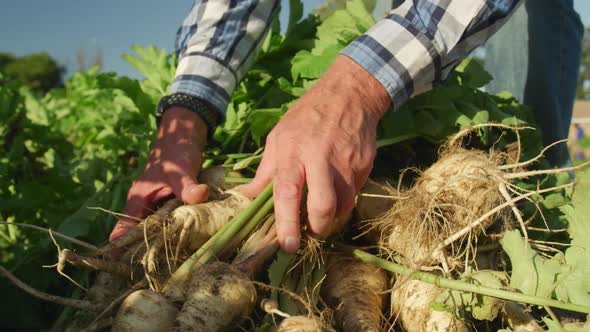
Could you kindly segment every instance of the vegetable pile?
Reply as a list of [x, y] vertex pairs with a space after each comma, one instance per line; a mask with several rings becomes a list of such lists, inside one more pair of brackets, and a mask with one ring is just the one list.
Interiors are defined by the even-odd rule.
[[[324, 242], [306, 236], [297, 255], [288, 255], [278, 249], [273, 213], [272, 185], [256, 197], [244, 197], [235, 185], [250, 181], [264, 152], [264, 138], [292, 103], [314, 84], [343, 47], [374, 24], [371, 1], [352, 0], [341, 6], [322, 7], [303, 19], [301, 1], [290, 0], [290, 18], [284, 34], [277, 19], [266, 37], [256, 63], [235, 91], [224, 122], [213, 135], [218, 144], [206, 151], [200, 181], [209, 185], [211, 201], [197, 205], [183, 205], [175, 199], [166, 202], [121, 238], [98, 247], [75, 238], [81, 235], [64, 228], [46, 231], [58, 252], [55, 270], [82, 290], [60, 297], [31, 287], [3, 267], [0, 274], [32, 296], [75, 309], [65, 310], [53, 328], [68, 331], [240, 331], [445, 331], [492, 330], [517, 331], [581, 331], [590, 327], [586, 317], [590, 312], [590, 225], [588, 204], [583, 201], [590, 195], [590, 171], [578, 172], [574, 183], [570, 175], [587, 165], [552, 170], [542, 156], [549, 147], [542, 148], [530, 111], [506, 93], [494, 97], [480, 89], [492, 79], [475, 58], [464, 61], [444, 84], [411, 99], [397, 111], [388, 113], [379, 124], [378, 155], [371, 178], [357, 197], [355, 211], [340, 230]], [[100, 76], [94, 83], [112, 86], [111, 95], [124, 99], [143, 115], [166, 90], [173, 76], [174, 60], [155, 48], [134, 48], [139, 55], [125, 58], [147, 77], [140, 83], [112, 76]], [[45, 96], [46, 107], [68, 101], [58, 94], [70, 93], [74, 86]], [[87, 282], [77, 281], [74, 267], [98, 272]], [[116, 132], [125, 133], [126, 121], [140, 121], [121, 112]], [[106, 129], [90, 139], [111, 138], [112, 149], [121, 143]], [[131, 179], [137, 172], [119, 165], [112, 168]], [[136, 149], [146, 148], [136, 136], [126, 133]], [[18, 92], [3, 90], [0, 97], [20, 99]], [[119, 188], [129, 182], [118, 180], [109, 185]], [[31, 105], [36, 97], [21, 92]], [[104, 203], [98, 197], [84, 206]], [[15, 228], [18, 215], [13, 215], [10, 226]], [[120, 205], [106, 204], [109, 212]], [[52, 158], [49, 152], [38, 158]]]

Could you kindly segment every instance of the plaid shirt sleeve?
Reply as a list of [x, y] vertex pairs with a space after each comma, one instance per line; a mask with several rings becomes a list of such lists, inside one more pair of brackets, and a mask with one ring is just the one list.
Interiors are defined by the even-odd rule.
[[215, 107], [221, 114], [225, 113], [231, 95], [237, 83], [241, 80], [253, 61], [256, 52], [278, 8], [278, 0], [195, 0], [192, 9], [177, 32], [176, 50], [179, 61], [174, 82], [171, 87], [171, 93], [182, 93], [201, 98]]
[[[433, 84], [444, 80], [457, 64], [474, 49], [488, 39], [504, 22], [520, 1], [516, 0], [406, 0], [402, 5], [391, 12], [366, 33], [346, 47], [341, 53], [351, 58], [380, 81], [392, 98], [394, 107], [398, 107], [414, 94], [429, 89]], [[214, 106], [221, 114], [225, 112], [232, 92], [252, 63], [255, 54], [278, 8], [278, 0], [195, 0], [192, 10], [178, 31], [176, 47], [179, 61], [175, 80], [171, 88], [171, 93], [182, 93], [201, 98]]]
[[444, 80], [460, 61], [478, 46], [482, 44], [498, 30], [510, 14], [519, 4], [520, 0], [407, 0], [399, 7], [393, 10], [366, 33], [354, 41], [341, 52], [359, 64], [376, 78], [385, 88], [392, 99], [395, 108], [400, 106], [413, 95], [430, 89], [432, 85]]

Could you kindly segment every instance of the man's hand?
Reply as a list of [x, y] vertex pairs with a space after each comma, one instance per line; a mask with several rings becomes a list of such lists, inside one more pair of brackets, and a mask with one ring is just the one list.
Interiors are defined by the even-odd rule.
[[345, 215], [353, 209], [357, 193], [366, 181], [371, 170], [376, 151], [376, 128], [379, 118], [390, 108], [390, 98], [383, 86], [360, 66], [345, 56], [339, 56], [331, 67], [315, 85], [291, 107], [267, 137], [264, 156], [252, 183], [242, 187], [242, 192], [248, 196], [256, 196], [273, 179], [274, 186], [275, 213], [278, 237], [283, 250], [293, 253], [298, 249], [300, 240], [300, 206], [305, 183], [308, 189], [307, 202], [308, 224], [309, 230], [314, 236], [324, 237], [330, 234], [334, 218]]
[[[187, 204], [194, 204], [207, 201], [208, 189], [206, 185], [197, 183], [196, 176], [199, 172], [202, 160], [201, 154], [206, 143], [207, 127], [198, 115], [184, 108], [175, 107], [166, 111], [163, 116], [155, 146], [152, 150], [147, 164], [142, 175], [134, 181], [127, 195], [127, 201], [123, 213], [138, 218], [144, 218], [155, 210], [158, 202], [167, 197], [173, 195]], [[111, 233], [109, 239], [111, 241], [125, 234], [128, 228], [134, 226], [137, 222], [129, 218], [120, 218]]]

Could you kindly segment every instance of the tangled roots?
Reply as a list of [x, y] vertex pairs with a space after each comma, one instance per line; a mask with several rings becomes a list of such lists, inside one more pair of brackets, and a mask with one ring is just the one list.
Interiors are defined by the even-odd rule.
[[380, 231], [380, 245], [387, 253], [396, 252], [401, 254], [411, 266], [429, 266], [441, 264], [443, 256], [452, 261], [461, 256], [466, 247], [467, 242], [473, 241], [479, 234], [493, 223], [494, 217], [490, 218], [449, 248], [443, 253], [434, 251], [447, 238], [466, 226], [472, 221], [501, 203], [503, 199], [497, 188], [502, 179], [502, 171], [497, 168], [501, 162], [499, 158], [489, 157], [481, 151], [469, 150], [452, 145], [441, 153], [442, 158], [421, 174], [415, 185], [402, 194], [407, 198], [397, 203], [376, 222]]

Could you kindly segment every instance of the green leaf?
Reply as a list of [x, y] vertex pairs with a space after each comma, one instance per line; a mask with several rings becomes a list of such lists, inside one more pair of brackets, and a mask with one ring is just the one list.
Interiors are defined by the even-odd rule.
[[259, 154], [261, 155], [253, 155], [249, 157], [245, 158], [234, 164], [233, 169], [235, 171], [244, 169], [250, 166], [259, 164], [262, 159], [263, 155]]
[[568, 230], [569, 234], [572, 239], [572, 245], [590, 250], [590, 204], [588, 204], [588, 200], [590, 197], [590, 168], [576, 174], [576, 184], [572, 197], [572, 205], [562, 208], [568, 219], [569, 225]]
[[590, 280], [588, 277], [590, 274], [590, 251], [584, 248], [578, 247], [572, 247], [567, 249], [565, 256], [565, 263], [561, 267], [561, 271], [557, 276], [555, 293], [557, 299], [566, 302], [590, 306]]
[[[433, 304], [433, 308], [448, 311], [456, 307], [456, 313], [460, 318], [462, 311], [470, 312], [473, 317], [478, 320], [486, 320], [491, 321], [495, 319], [503, 306], [503, 301], [490, 297], [477, 294], [445, 290], [438, 297]], [[501, 289], [505, 288], [508, 284], [508, 277], [504, 272], [498, 271], [486, 270], [474, 271], [470, 270], [463, 273], [460, 277], [461, 280], [486, 287]]]
[[556, 260], [549, 260], [542, 257], [525, 242], [518, 230], [513, 230], [505, 233], [500, 242], [504, 250], [509, 256], [512, 267], [510, 286], [521, 291], [525, 294], [550, 298], [555, 288], [555, 281], [557, 274], [561, 272], [560, 263]]
[[264, 109], [260, 109], [256, 110], [251, 113], [248, 121], [250, 125], [250, 131], [252, 136], [254, 140], [258, 146], [262, 146], [262, 140], [270, 131], [280, 119], [286, 111], [286, 107], [284, 108]]
[[560, 273], [557, 278], [556, 296], [560, 300], [578, 304], [590, 305], [590, 268], [590, 206], [588, 203], [588, 197], [590, 197], [590, 171], [586, 171], [578, 174], [578, 181], [572, 199], [572, 205], [565, 205], [560, 208], [565, 215], [568, 221], [568, 232], [572, 240], [571, 247], [566, 250], [565, 255], [565, 262]]
[[325, 19], [320, 25], [317, 30], [316, 38], [317, 38], [316, 44], [312, 52], [314, 55], [322, 54], [325, 49], [337, 45], [341, 45], [340, 48], [348, 44], [368, 30], [375, 22], [370, 12], [368, 12], [362, 0], [347, 1], [345, 10], [337, 10]]
[[568, 202], [566, 198], [562, 193], [558, 192], [554, 193], [552, 193], [544, 197], [543, 196], [542, 203], [544, 208], [547, 209], [553, 209], [562, 206]]
[[367, 11], [367, 12], [372, 13], [375, 9], [375, 5], [376, 7], [377, 0], [363, 0], [363, 3]]
[[303, 15], [303, 4], [301, 0], [289, 0], [289, 15], [288, 24], [287, 28], [286, 35], [288, 35], [292, 32], [296, 25], [301, 19]]
[[[289, 254], [281, 250], [279, 250], [274, 261], [272, 263], [267, 270], [269, 281], [270, 286], [278, 288], [278, 287], [282, 287], [282, 284], [286, 277], [287, 272], [290, 267], [295, 260], [296, 255]], [[293, 302], [288, 297], [278, 296], [280, 295], [277, 291], [273, 290], [271, 296], [272, 299], [278, 302], [281, 310], [285, 310], [287, 306], [294, 305], [291, 303], [284, 303], [287, 301]]]
[[139, 72], [145, 76], [146, 80], [141, 83], [143, 91], [149, 95], [156, 101], [167, 93], [174, 77], [176, 67], [174, 55], [168, 55], [163, 49], [159, 49], [151, 45], [147, 47], [143, 48], [135, 44], [132, 48], [139, 56], [129, 55], [125, 54], [120, 57], [136, 68]]
[[485, 69], [482, 63], [478, 60], [474, 58], [468, 58], [460, 64], [455, 70], [464, 85], [474, 88], [480, 88], [484, 86], [490, 82], [493, 78]]
[[328, 47], [322, 50], [321, 54], [315, 55], [308, 51], [301, 51], [296, 54], [291, 61], [292, 66], [291, 68], [291, 72], [294, 82], [300, 77], [302, 78], [315, 79], [319, 78], [328, 68], [336, 58], [342, 47], [339, 43]]
[[362, 33], [366, 32], [369, 29], [375, 24], [375, 20], [372, 15], [372, 12], [376, 1], [358, 0], [351, 0], [346, 3], [346, 11], [354, 17], [358, 30]]

